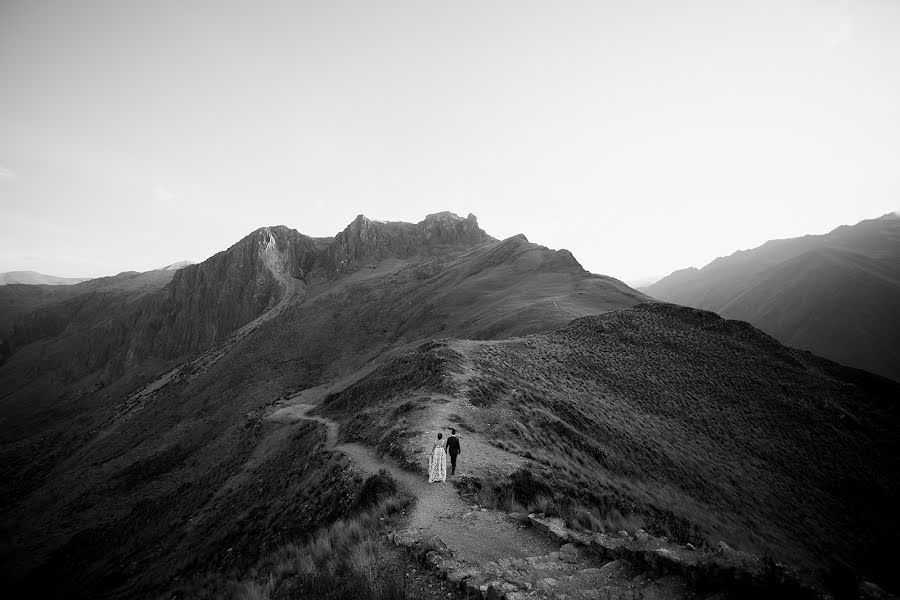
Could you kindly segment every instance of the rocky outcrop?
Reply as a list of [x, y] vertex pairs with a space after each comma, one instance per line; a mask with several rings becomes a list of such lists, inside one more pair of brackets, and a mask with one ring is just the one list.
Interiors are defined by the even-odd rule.
[[328, 268], [335, 272], [345, 272], [353, 269], [361, 262], [389, 257], [406, 258], [420, 253], [425, 254], [436, 248], [457, 245], [470, 246], [492, 240], [478, 225], [476, 217], [470, 214], [464, 219], [450, 212], [443, 212], [428, 215], [422, 222], [416, 223], [373, 221], [360, 214], [357, 218], [334, 238], [334, 243], [328, 251]]

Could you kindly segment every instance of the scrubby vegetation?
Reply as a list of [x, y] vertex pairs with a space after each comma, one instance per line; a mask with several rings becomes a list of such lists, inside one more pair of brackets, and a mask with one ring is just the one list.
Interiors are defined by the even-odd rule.
[[237, 600], [266, 600], [291, 597], [318, 598], [326, 600], [340, 600], [363, 597], [375, 600], [399, 600], [407, 598], [403, 574], [395, 565], [386, 565], [383, 559], [384, 547], [378, 536], [408, 505], [411, 500], [398, 491], [396, 484], [386, 472], [382, 472], [357, 483], [356, 491], [345, 515], [329, 525], [308, 532], [284, 543], [268, 553], [241, 575], [228, 577], [222, 573], [209, 573], [196, 577], [173, 590], [173, 597], [184, 598], [204, 597]]
[[386, 472], [382, 472], [365, 480], [357, 495], [354, 513], [315, 533], [304, 542], [286, 544], [269, 556], [255, 569], [256, 573], [243, 582], [242, 600], [252, 600], [285, 597], [305, 597], [326, 600], [348, 600], [362, 597], [374, 600], [401, 600], [407, 597], [402, 570], [383, 564], [383, 544], [378, 538], [385, 526], [385, 520], [394, 517], [409, 503], [409, 499], [400, 495], [394, 482]]
[[639, 502], [613, 490], [600, 491], [574, 487], [555, 477], [553, 472], [534, 463], [530, 468], [520, 468], [503, 481], [487, 482], [469, 478], [460, 478], [454, 482], [464, 497], [483, 506], [523, 515], [534, 513], [562, 518], [570, 528], [587, 532], [617, 533], [623, 531], [633, 534], [640, 529], [676, 542], [690, 543], [699, 548], [709, 547], [708, 541], [696, 525], [668, 510], [662, 510], [650, 504]]
[[709, 547], [724, 541], [736, 548], [800, 566], [809, 578], [828, 579], [835, 563], [845, 564], [853, 576], [897, 586], [888, 557], [900, 525], [890, 500], [900, 495], [895, 473], [900, 471], [899, 409], [900, 385], [787, 347], [745, 323], [726, 321], [709, 312], [661, 304], [580, 319], [552, 334], [476, 344], [463, 362], [451, 340], [431, 344], [388, 367], [371, 387], [367, 378], [325, 402], [325, 411], [352, 424], [354, 435], [398, 454], [419, 406], [432, 394], [447, 393], [431, 383], [449, 381], [436, 371], [407, 385], [395, 385], [429, 366], [451, 372], [470, 371], [464, 390], [477, 410], [465, 414], [465, 427], [486, 437], [498, 448], [527, 459], [529, 468], [504, 481], [461, 481], [461, 489], [473, 502], [514, 512], [539, 512], [564, 518], [570, 526], [590, 531], [644, 530], [677, 542]]
[[[651, 509], [697, 525], [709, 541], [725, 540], [742, 548], [821, 570], [834, 555], [852, 565], [857, 574], [883, 581], [894, 581], [889, 549], [900, 529], [890, 498], [898, 497], [898, 437], [900, 385], [787, 348], [745, 323], [725, 321], [711, 313], [669, 305], [647, 305], [637, 309], [581, 319], [553, 334], [482, 346], [478, 356], [471, 398], [485, 411], [512, 411], [492, 433], [500, 447], [530, 458], [562, 489], [590, 490], [595, 497], [628, 497], [637, 511]], [[573, 519], [562, 505], [550, 509]]]

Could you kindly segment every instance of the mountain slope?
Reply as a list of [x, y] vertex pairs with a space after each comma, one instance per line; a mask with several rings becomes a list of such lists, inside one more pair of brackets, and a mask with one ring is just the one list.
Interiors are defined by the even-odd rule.
[[895, 340], [900, 339], [900, 321], [896, 317], [896, 307], [900, 305], [900, 218], [891, 214], [851, 226], [842, 226], [825, 235], [772, 241], [757, 248], [717, 259], [702, 269], [687, 269], [676, 272], [644, 290], [648, 294], [661, 300], [714, 311], [728, 318], [746, 320], [787, 344], [806, 349], [840, 362], [900, 380], [900, 353]]
[[139, 597], [161, 593], [178, 577], [188, 577], [204, 569], [244, 569], [271, 544], [293, 539], [340, 516], [353, 481], [346, 476], [346, 460], [323, 447], [325, 437], [307, 423], [274, 423], [262, 420], [267, 406], [295, 391], [333, 383], [375, 367], [402, 349], [442, 335], [500, 337], [553, 329], [581, 314], [632, 306], [648, 298], [614, 279], [586, 273], [568, 252], [548, 250], [518, 237], [498, 242], [483, 232], [475, 220], [441, 212], [418, 223], [382, 223], [359, 217], [334, 238], [311, 238], [284, 227], [262, 228], [205, 262], [168, 273], [170, 281], [153, 290], [89, 291], [16, 319], [14, 343], [0, 371], [0, 407], [4, 421], [0, 442], [5, 488], [0, 498], [3, 575], [45, 595]]
[[[897, 586], [891, 549], [900, 529], [900, 520], [891, 506], [900, 489], [895, 475], [899, 470], [900, 384], [787, 347], [744, 322], [724, 320], [712, 313], [668, 304], [648, 304], [576, 320], [552, 333], [498, 341], [444, 340], [422, 346], [325, 398], [323, 413], [342, 420], [351, 436], [417, 463], [436, 426], [461, 429], [467, 473], [491, 454], [498, 465], [509, 453], [528, 460], [544, 499], [515, 510], [556, 511], [580, 527], [615, 508], [624, 514], [644, 517], [651, 532], [714, 548], [720, 539], [743, 550], [769, 554], [820, 573], [844, 562], [860, 575]], [[443, 421], [419, 423], [416, 415], [447, 405]], [[503, 474], [493, 472], [475, 483], [478, 488], [497, 485]]]

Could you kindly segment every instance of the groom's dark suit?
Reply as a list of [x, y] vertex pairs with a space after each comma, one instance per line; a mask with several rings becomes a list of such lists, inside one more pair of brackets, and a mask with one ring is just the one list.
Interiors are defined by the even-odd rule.
[[446, 448], [451, 460], [451, 474], [455, 474], [456, 460], [461, 451], [459, 437], [452, 435], [447, 439]]

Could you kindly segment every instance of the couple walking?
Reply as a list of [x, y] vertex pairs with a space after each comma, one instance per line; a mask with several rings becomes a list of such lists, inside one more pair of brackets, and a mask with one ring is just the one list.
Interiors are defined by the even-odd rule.
[[459, 439], [456, 435], [456, 430], [451, 428], [451, 434], [444, 443], [441, 432], [437, 434], [437, 439], [433, 445], [429, 459], [429, 483], [437, 481], [445, 482], [447, 475], [446, 455], [449, 454], [451, 465], [451, 475], [455, 474], [457, 457], [461, 452]]

